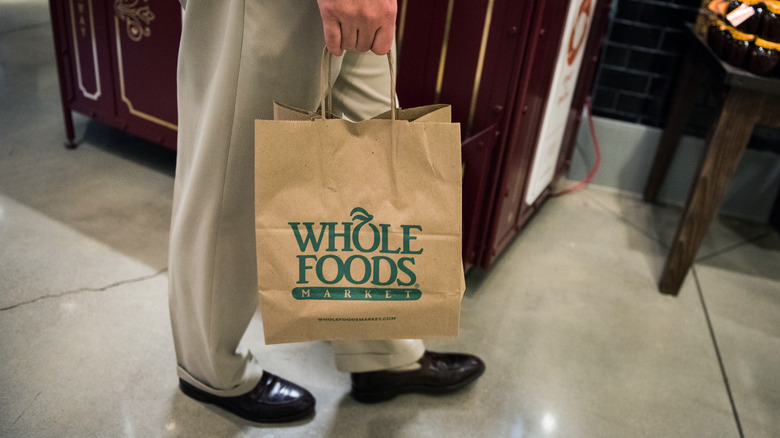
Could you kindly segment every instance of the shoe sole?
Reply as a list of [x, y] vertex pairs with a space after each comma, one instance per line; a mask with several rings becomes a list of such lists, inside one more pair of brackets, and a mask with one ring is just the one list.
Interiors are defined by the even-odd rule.
[[363, 392], [352, 389], [351, 395], [356, 401], [369, 404], [373, 403], [377, 403], [390, 400], [399, 395], [410, 393], [416, 393], [432, 395], [446, 395], [457, 391], [467, 386], [476, 380], [484, 373], [484, 369], [465, 380], [452, 385], [441, 387], [436, 387], [421, 385], [413, 385], [400, 388], [396, 388], [385, 391], [369, 391]]
[[312, 415], [315, 410], [313, 405], [309, 410], [296, 414], [284, 417], [260, 418], [250, 416], [235, 412], [222, 404], [220, 397], [199, 390], [184, 382], [180, 382], [179, 388], [184, 394], [193, 399], [200, 402], [216, 406], [223, 410], [248, 421], [260, 423], [280, 423], [298, 421], [306, 418]]

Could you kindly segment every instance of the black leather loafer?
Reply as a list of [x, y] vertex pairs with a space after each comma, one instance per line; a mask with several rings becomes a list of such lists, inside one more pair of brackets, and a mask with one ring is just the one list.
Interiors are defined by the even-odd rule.
[[180, 388], [184, 394], [196, 400], [215, 405], [249, 421], [267, 423], [289, 422], [303, 419], [313, 414], [315, 409], [315, 399], [309, 391], [291, 382], [267, 372], [264, 372], [257, 386], [248, 393], [239, 396], [229, 397], [220, 397], [201, 390], [182, 380], [179, 381]]
[[485, 367], [484, 362], [476, 356], [464, 354], [426, 352], [419, 361], [420, 369], [405, 371], [380, 371], [360, 373], [352, 373], [352, 390], [351, 394], [357, 401], [365, 403], [374, 403], [391, 399], [400, 394], [413, 392], [431, 394], [447, 394], [462, 388], [474, 381], [484, 373]]

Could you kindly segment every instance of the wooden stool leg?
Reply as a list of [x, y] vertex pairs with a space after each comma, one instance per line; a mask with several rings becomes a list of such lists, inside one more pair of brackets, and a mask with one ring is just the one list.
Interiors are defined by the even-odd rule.
[[665, 177], [670, 164], [674, 156], [694, 104], [695, 91], [697, 83], [694, 73], [694, 68], [689, 59], [683, 65], [680, 78], [674, 94], [675, 98], [652, 165], [644, 191], [644, 200], [648, 202], [654, 202]]
[[726, 188], [732, 177], [745, 150], [761, 111], [764, 97], [761, 93], [747, 90], [732, 90], [727, 95], [715, 127], [709, 136], [703, 162], [700, 166], [666, 263], [659, 286], [662, 293], [676, 295], [691, 265], [724, 196]]

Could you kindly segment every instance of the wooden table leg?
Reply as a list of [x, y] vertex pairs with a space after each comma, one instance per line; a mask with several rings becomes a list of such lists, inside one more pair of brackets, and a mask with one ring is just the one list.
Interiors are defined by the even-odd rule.
[[677, 149], [680, 140], [685, 128], [695, 101], [695, 90], [698, 83], [695, 77], [695, 68], [689, 58], [683, 64], [680, 78], [674, 94], [675, 98], [652, 165], [644, 191], [644, 200], [648, 202], [654, 202], [666, 175], [668, 169]]
[[709, 136], [703, 162], [700, 167], [690, 194], [665, 266], [659, 286], [662, 293], [676, 295], [680, 288], [724, 196], [727, 186], [734, 174], [745, 150], [763, 106], [764, 95], [756, 91], [731, 89], [727, 95], [715, 127]]

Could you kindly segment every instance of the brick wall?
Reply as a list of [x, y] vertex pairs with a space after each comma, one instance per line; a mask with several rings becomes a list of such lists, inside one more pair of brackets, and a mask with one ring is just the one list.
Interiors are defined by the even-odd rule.
[[606, 39], [603, 46], [600, 63], [595, 80], [593, 95], [593, 107], [595, 115], [656, 127], [663, 127], [685, 44], [683, 29], [684, 23], [695, 21], [702, 0], [613, 0], [611, 21]]
[[[593, 88], [593, 109], [595, 115], [656, 127], [664, 127], [686, 42], [683, 31], [685, 24], [695, 22], [702, 0], [612, 0], [612, 14]], [[701, 88], [685, 133], [705, 138], [717, 105], [712, 95]], [[757, 126], [748, 147], [769, 150], [780, 153], [780, 130]]]

